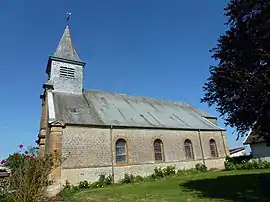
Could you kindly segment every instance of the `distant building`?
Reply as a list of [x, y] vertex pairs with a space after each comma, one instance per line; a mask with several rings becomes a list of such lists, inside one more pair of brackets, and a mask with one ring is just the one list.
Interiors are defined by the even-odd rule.
[[231, 149], [229, 150], [230, 154], [230, 157], [234, 157], [246, 155], [246, 152], [244, 147], [239, 147], [237, 148]]
[[123, 177], [125, 172], [144, 176], [152, 173], [155, 167], [164, 167], [168, 165], [176, 165], [177, 169], [192, 168], [198, 163], [204, 164], [209, 168], [223, 168], [225, 158], [228, 153], [225, 130], [217, 126], [217, 118], [184, 102], [176, 102], [123, 94], [83, 89], [83, 82], [85, 63], [79, 57], [75, 50], [71, 39], [69, 27], [66, 27], [62, 37], [53, 56], [49, 57], [46, 72], [48, 76], [47, 82], [43, 86], [45, 92], [41, 95], [42, 105], [42, 114], [39, 133], [37, 142], [40, 156], [58, 149], [66, 159], [60, 167], [54, 170], [53, 175], [58, 182], [64, 184], [66, 180], [74, 184], [83, 180], [94, 181], [98, 179], [100, 174], [112, 175], [116, 181]]
[[258, 134], [256, 131], [251, 131], [246, 140], [244, 143], [245, 144], [249, 144], [251, 149], [252, 154], [254, 158], [262, 158], [268, 161], [270, 161], [270, 146], [267, 145], [265, 138], [259, 135]]
[[10, 173], [10, 171], [4, 167], [0, 167], [0, 178], [2, 178], [9, 177]]

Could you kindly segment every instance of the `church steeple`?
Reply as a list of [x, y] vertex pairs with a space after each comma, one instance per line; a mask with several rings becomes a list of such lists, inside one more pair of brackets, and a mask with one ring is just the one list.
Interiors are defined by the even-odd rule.
[[53, 89], [53, 92], [59, 92], [73, 94], [81, 94], [83, 87], [83, 70], [85, 63], [81, 60], [76, 51], [72, 42], [69, 26], [66, 27], [54, 54], [51, 57], [50, 55], [46, 71], [48, 75], [48, 80], [46, 84], [45, 83], [46, 88], [50, 88]]
[[54, 54], [52, 55], [55, 57], [64, 59], [79, 62], [83, 62], [79, 57], [76, 51], [72, 42], [69, 26], [66, 26], [66, 27], [63, 34], [61, 39]]

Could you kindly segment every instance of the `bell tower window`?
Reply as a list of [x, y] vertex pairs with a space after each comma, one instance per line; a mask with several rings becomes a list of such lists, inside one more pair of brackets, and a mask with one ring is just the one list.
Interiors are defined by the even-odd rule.
[[61, 66], [60, 69], [60, 76], [61, 78], [65, 78], [74, 79], [75, 77], [75, 69], [73, 68], [65, 67]]

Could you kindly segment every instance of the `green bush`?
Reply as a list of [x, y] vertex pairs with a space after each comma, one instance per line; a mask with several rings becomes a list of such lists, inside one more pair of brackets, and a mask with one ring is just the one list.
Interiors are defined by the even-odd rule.
[[139, 182], [144, 181], [144, 178], [142, 176], [138, 175], [135, 177], [135, 182]]
[[107, 177], [103, 174], [102, 174], [99, 176], [99, 180], [91, 184], [90, 185], [91, 188], [98, 188], [110, 185], [112, 184], [112, 177], [113, 176], [109, 175]]
[[234, 162], [228, 161], [225, 160], [225, 164], [224, 162], [225, 166], [225, 170], [236, 170], [237, 168], [236, 164], [237, 166], [237, 164], [232, 163]]
[[248, 156], [244, 156], [240, 158], [241, 157], [226, 157], [226, 159], [224, 163], [225, 167], [225, 170], [246, 170], [259, 169], [263, 169], [270, 168], [270, 162], [264, 161], [266, 160], [258, 159], [250, 159], [251, 156], [250, 155]]
[[177, 174], [176, 173], [176, 167], [174, 166], [168, 165], [170, 166], [168, 166], [164, 168], [163, 169], [163, 175], [165, 176], [169, 176]]
[[[139, 182], [144, 181], [148, 181], [157, 180], [168, 176], [179, 175], [189, 175], [207, 171], [207, 167], [205, 165], [201, 164], [197, 164], [194, 168], [186, 170], [176, 170], [175, 166], [170, 165], [164, 168], [156, 167], [154, 169], [154, 173], [148, 176], [144, 177], [143, 177], [139, 175], [135, 176], [132, 174], [125, 173], [123, 179], [122, 179], [118, 182], [124, 184]], [[71, 185], [67, 180], [66, 184], [60, 194], [60, 196], [64, 199], [68, 199], [79, 190], [89, 188], [93, 189], [102, 187], [107, 186], [112, 184], [112, 176], [110, 175], [106, 177], [106, 176], [102, 174], [102, 175], [99, 176], [99, 180], [95, 182], [91, 183], [84, 181], [80, 182], [78, 186], [75, 186]]]
[[90, 187], [90, 183], [89, 182], [85, 180], [86, 181], [81, 181], [78, 186], [79, 186], [80, 189], [85, 189]]
[[177, 175], [189, 175], [199, 173], [199, 171], [197, 171], [197, 170], [193, 168], [194, 169], [185, 169], [181, 170], [180, 168], [177, 172]]
[[134, 183], [136, 178], [134, 178], [136, 177], [132, 174], [125, 173], [124, 176], [124, 177], [121, 181], [120, 179], [120, 183], [126, 184], [130, 183]]
[[195, 169], [200, 172], [207, 172], [207, 166], [203, 164], [199, 163], [195, 165]]
[[107, 177], [103, 174], [102, 173], [99, 177], [98, 183], [99, 182], [102, 186], [111, 185], [112, 183], [112, 177], [113, 176], [109, 175]]
[[244, 156], [231, 157], [227, 156], [226, 159], [226, 161], [231, 162], [235, 164], [241, 164], [249, 162], [253, 157], [251, 156], [253, 155], [242, 155]]
[[59, 194], [59, 196], [63, 199], [67, 199], [69, 198], [80, 190], [79, 186], [70, 185], [70, 184], [67, 180], [66, 183], [63, 188]]
[[156, 179], [161, 178], [165, 177], [164, 176], [164, 173], [162, 169], [163, 168], [157, 167], [154, 168], [154, 174], [153, 172], [152, 177]]

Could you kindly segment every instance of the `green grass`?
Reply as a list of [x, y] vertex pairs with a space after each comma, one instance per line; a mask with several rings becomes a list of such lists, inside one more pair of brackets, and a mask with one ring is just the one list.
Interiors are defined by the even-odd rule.
[[145, 202], [192, 202], [221, 201], [226, 202], [230, 201], [239, 202], [243, 201], [248, 202], [259, 202], [270, 201], [270, 169], [266, 170], [236, 171], [224, 172], [226, 171], [201, 173], [197, 174], [182, 176], [174, 176], [166, 179], [162, 179], [157, 181], [143, 182], [133, 184], [117, 185], [92, 190], [88, 189], [78, 192], [66, 201], [97, 202], [132, 202], [136, 201]]

